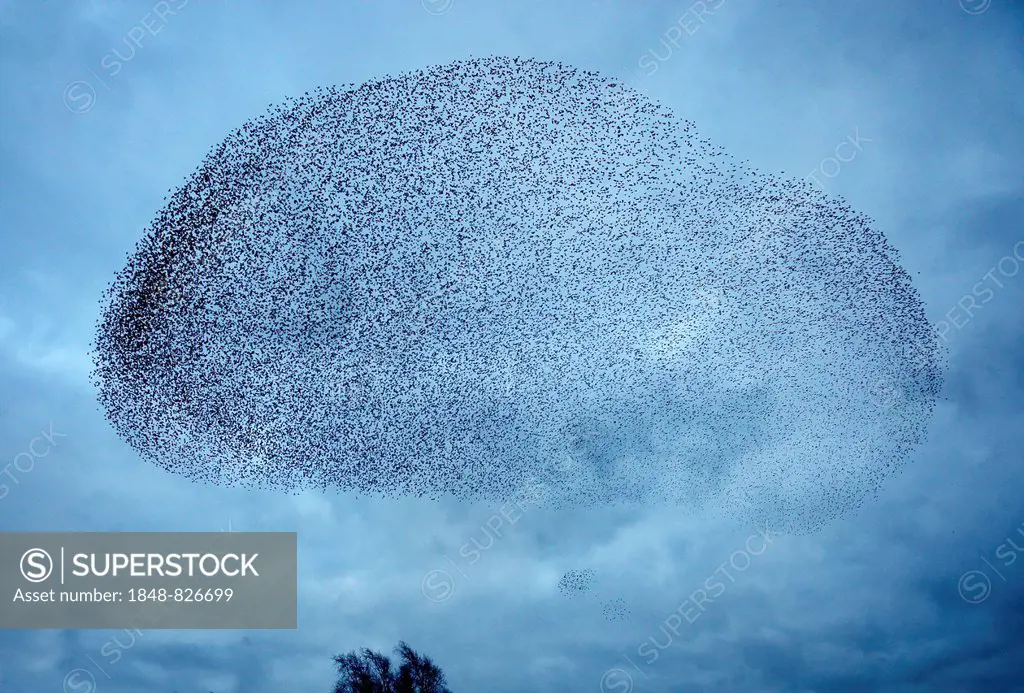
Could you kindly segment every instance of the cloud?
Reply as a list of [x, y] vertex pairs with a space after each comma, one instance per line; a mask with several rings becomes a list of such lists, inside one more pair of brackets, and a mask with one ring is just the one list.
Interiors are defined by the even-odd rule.
[[[110, 5], [102, 23], [84, 22], [76, 10], [7, 3], [0, 11], [0, 65], [8, 91], [0, 131], [0, 243], [2, 311], [0, 357], [0, 454], [9, 461], [47, 420], [66, 422], [69, 436], [62, 471], [41, 465], [0, 502], [5, 530], [215, 530], [227, 526], [300, 532], [300, 579], [312, 588], [302, 594], [297, 632], [147, 632], [104, 677], [89, 660], [115, 632], [0, 632], [5, 690], [57, 690], [68, 670], [91, 667], [101, 693], [147, 690], [328, 690], [333, 653], [364, 646], [388, 649], [401, 637], [430, 654], [447, 671], [455, 691], [594, 690], [609, 667], [631, 672], [636, 693], [689, 689], [786, 691], [987, 691], [1018, 689], [1024, 573], [1005, 571], [983, 604], [967, 604], [956, 591], [960, 575], [977, 568], [1024, 518], [1019, 452], [1023, 282], [1008, 286], [951, 340], [947, 385], [923, 448], [854, 515], [810, 536], [782, 536], [714, 602], [643, 675], [622, 658], [659, 631], [667, 616], [743, 543], [751, 527], [684, 508], [541, 509], [525, 515], [473, 564], [444, 604], [423, 597], [421, 579], [481, 532], [496, 504], [384, 500], [332, 493], [297, 496], [201, 486], [144, 463], [121, 442], [98, 414], [78, 357], [91, 339], [98, 295], [170, 189], [233, 127], [288, 94], [475, 55], [513, 53], [562, 59], [618, 76], [680, 16], [677, 3], [654, 4], [651, 9], [553, 8], [557, 22], [538, 22], [531, 2], [493, 8], [457, 1], [444, 16], [429, 16], [415, 1], [407, 7], [209, 6], [193, 3], [140, 53], [87, 114], [70, 113], [61, 92], [124, 36], [153, 3]], [[873, 219], [901, 252], [935, 322], [1020, 238], [1021, 16], [1005, 3], [970, 16], [953, 3], [926, 13], [880, 1], [846, 7], [785, 2], [751, 7], [728, 1], [643, 85], [715, 139], [760, 167], [803, 177], [856, 128], [874, 141], [826, 185]], [[597, 601], [563, 599], [556, 582], [567, 570], [590, 566], [601, 571], [600, 593], [629, 600], [630, 622], [606, 622]], [[13, 267], [41, 267], [60, 280], [47, 293]]]

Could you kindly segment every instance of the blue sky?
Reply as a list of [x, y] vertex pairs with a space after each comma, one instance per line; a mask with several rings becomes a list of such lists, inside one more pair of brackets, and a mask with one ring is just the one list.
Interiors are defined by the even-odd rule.
[[[76, 667], [92, 673], [96, 691], [328, 691], [332, 682], [330, 655], [358, 647], [389, 649], [401, 638], [437, 659], [456, 693], [468, 691], [717, 691], [1024, 691], [1018, 672], [1024, 648], [1024, 557], [1011, 561], [1007, 538], [1024, 547], [1024, 477], [1020, 431], [1024, 429], [1024, 276], [1007, 257], [1024, 258], [1024, 133], [1024, 15], [1007, 0], [831, 3], [725, 1], [691, 2], [398, 0], [294, 3], [213, 1], [29, 3], [1, 0], [0, 19], [0, 463], [7, 465], [51, 426], [55, 444], [25, 472], [9, 467], [0, 480], [0, 530], [26, 531], [297, 531], [299, 535], [299, 630], [286, 632], [146, 631], [112, 664], [99, 653], [123, 632], [44, 631], [0, 633], [0, 691], [57, 691]], [[88, 354], [103, 291], [171, 189], [231, 130], [279, 101], [321, 85], [352, 83], [471, 56], [518, 55], [564, 62], [623, 78], [695, 123], [702, 134], [765, 172], [810, 176], [875, 220], [902, 257], [949, 346], [947, 382], [927, 442], [864, 509], [811, 535], [759, 537], [756, 527], [664, 509], [598, 508], [564, 511], [529, 508], [470, 565], [459, 549], [475, 538], [480, 543], [499, 505], [366, 499], [331, 493], [281, 494], [203, 487], [150, 466], [119, 440], [97, 410]], [[556, 584], [571, 569], [596, 570], [594, 592], [568, 601]], [[629, 621], [609, 622], [601, 604], [617, 597], [629, 603]], [[446, 569], [454, 581], [443, 601], [424, 577]], [[968, 317], [957, 304], [986, 288], [992, 297]], [[699, 588], [717, 596], [698, 613], [683, 604]], [[650, 637], [663, 644], [673, 641], [647, 664]], [[89, 693], [80, 676], [68, 691]], [[724, 590], [707, 586], [716, 573]]]

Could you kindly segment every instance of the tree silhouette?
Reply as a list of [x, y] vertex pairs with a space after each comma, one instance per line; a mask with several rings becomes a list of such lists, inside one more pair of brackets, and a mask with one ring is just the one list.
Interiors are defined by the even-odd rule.
[[394, 649], [401, 661], [397, 670], [387, 655], [366, 648], [333, 657], [338, 671], [338, 679], [333, 693], [452, 693], [447, 687], [444, 673], [436, 666], [430, 658], [414, 651], [403, 641]]

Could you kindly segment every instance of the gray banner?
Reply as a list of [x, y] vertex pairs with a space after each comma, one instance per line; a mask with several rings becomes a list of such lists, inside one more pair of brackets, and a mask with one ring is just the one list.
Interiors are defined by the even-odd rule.
[[257, 532], [163, 533], [107, 532], [99, 533], [0, 533], [0, 629], [297, 629], [297, 533]]

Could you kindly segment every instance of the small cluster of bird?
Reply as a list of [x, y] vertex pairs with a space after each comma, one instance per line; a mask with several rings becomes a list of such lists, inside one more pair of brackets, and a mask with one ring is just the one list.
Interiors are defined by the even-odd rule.
[[568, 599], [571, 599], [582, 594], [590, 591], [593, 587], [594, 581], [596, 577], [596, 571], [592, 569], [574, 569], [564, 573], [558, 584], [558, 588], [561, 594]]
[[566, 598], [570, 600], [582, 596], [591, 596], [600, 600], [602, 616], [609, 622], [619, 622], [628, 621], [630, 614], [629, 603], [622, 597], [603, 598], [594, 591], [594, 585], [598, 571], [591, 569], [574, 569], [564, 573], [558, 584], [558, 590]]

